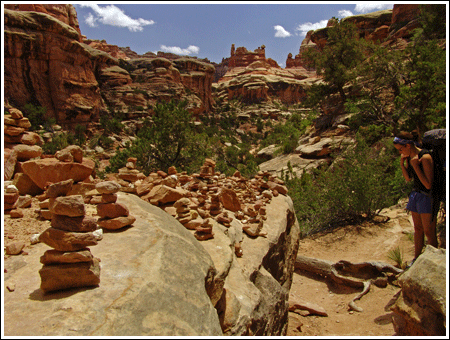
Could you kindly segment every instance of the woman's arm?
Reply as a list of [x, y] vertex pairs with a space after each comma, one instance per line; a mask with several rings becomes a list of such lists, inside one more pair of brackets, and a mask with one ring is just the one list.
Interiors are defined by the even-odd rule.
[[[431, 155], [427, 154], [426, 154], [421, 157], [420, 161], [417, 156], [412, 159], [411, 160], [411, 165], [416, 173], [419, 179], [422, 183], [427, 189], [431, 189], [433, 181], [433, 161]], [[420, 163], [422, 163], [423, 171], [422, 171], [420, 167]]]

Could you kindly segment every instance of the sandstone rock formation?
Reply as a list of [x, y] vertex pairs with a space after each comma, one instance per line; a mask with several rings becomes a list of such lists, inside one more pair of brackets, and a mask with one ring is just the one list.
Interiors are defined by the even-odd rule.
[[424, 252], [417, 258], [412, 267], [400, 276], [399, 281], [401, 288], [401, 293], [392, 308], [394, 315], [393, 321], [394, 327], [398, 335], [403, 336], [445, 336], [446, 332], [446, 251], [445, 249], [437, 249], [427, 244]]
[[229, 67], [226, 74], [222, 78], [218, 80], [217, 84], [213, 84], [213, 90], [217, 98], [229, 101], [233, 99], [238, 99], [247, 104], [270, 102], [276, 98], [286, 104], [294, 104], [302, 101], [306, 94], [306, 89], [310, 84], [311, 80], [308, 80], [297, 71], [291, 72], [278, 67], [274, 67], [266, 60], [258, 60], [245, 67]]
[[[39, 270], [39, 261], [30, 261], [25, 265], [19, 265], [20, 261], [35, 258], [44, 252], [47, 246], [42, 243], [35, 244], [27, 257], [9, 258], [5, 275], [5, 286], [15, 286], [14, 292], [5, 295], [4, 306], [5, 335], [9, 336], [78, 334], [77, 336], [211, 336], [228, 335], [282, 335], [286, 333], [289, 291], [298, 245], [299, 227], [296, 221], [291, 199], [279, 194], [267, 207], [267, 238], [261, 237], [254, 239], [244, 236], [242, 242], [245, 253], [240, 259], [235, 255], [234, 242], [235, 236], [232, 230], [212, 220], [215, 233], [214, 238], [199, 242], [194, 236], [195, 231], [186, 229], [174, 218], [161, 209], [142, 200], [136, 195], [119, 192], [117, 202], [129, 207], [136, 218], [133, 228], [104, 235], [103, 240], [96, 245], [96, 254], [102, 258], [102, 284], [94, 289], [78, 288], [73, 290], [49, 292], [45, 296], [40, 288], [39, 277], [34, 274]], [[77, 251], [72, 254], [58, 254], [61, 261], [78, 261], [91, 257], [83, 251]], [[43, 260], [51, 262], [55, 254], [50, 250]], [[31, 311], [34, 318], [28, 318]]]
[[188, 110], [196, 115], [203, 113], [210, 112], [214, 102], [212, 98], [211, 89], [214, 72], [214, 67], [207, 63], [191, 58], [179, 58], [174, 60], [158, 57], [141, 57], [128, 60], [128, 73], [120, 68], [106, 68], [101, 71], [101, 89], [109, 106], [116, 108], [127, 114], [129, 118], [141, 115], [147, 115], [153, 113], [152, 108], [156, 103], [173, 99], [188, 100]]
[[69, 26], [76, 30], [79, 34], [81, 36], [77, 15], [77, 13], [73, 5], [69, 4], [5, 4], [4, 7], [5, 9], [19, 11], [28, 11], [44, 13], [49, 15]]
[[[85, 123], [98, 119], [100, 115], [106, 112], [106, 108], [98, 88], [98, 83], [96, 79], [96, 69], [103, 65], [116, 65], [118, 61], [106, 53], [92, 48], [82, 43], [79, 31], [50, 15], [43, 12], [23, 11], [5, 9], [4, 14], [5, 32], [4, 36], [5, 54], [5, 97], [11, 105], [20, 108], [29, 103], [45, 107], [47, 117], [54, 117], [60, 125], [79, 123]], [[55, 5], [40, 5], [45, 7]]]

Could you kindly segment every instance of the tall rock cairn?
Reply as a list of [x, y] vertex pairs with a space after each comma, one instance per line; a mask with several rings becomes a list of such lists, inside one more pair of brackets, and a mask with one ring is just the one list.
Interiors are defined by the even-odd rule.
[[47, 250], [40, 259], [43, 266], [39, 272], [41, 279], [41, 288], [45, 293], [65, 289], [98, 286], [100, 282], [100, 260], [92, 255], [88, 246], [96, 245], [98, 240], [97, 227], [97, 219], [86, 215], [84, 201], [81, 195], [66, 196], [73, 184], [73, 179], [49, 185], [46, 190], [46, 194], [49, 199], [49, 209], [52, 215], [51, 226], [39, 236], [39, 240], [55, 249]]

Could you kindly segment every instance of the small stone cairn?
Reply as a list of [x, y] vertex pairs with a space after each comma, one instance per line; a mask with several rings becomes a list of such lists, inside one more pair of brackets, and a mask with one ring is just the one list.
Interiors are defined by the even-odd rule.
[[214, 236], [213, 232], [212, 231], [213, 226], [212, 222], [210, 218], [205, 218], [207, 219], [204, 219], [201, 225], [197, 227], [196, 228], [196, 232], [195, 230], [194, 236], [197, 240], [201, 241], [213, 238]]
[[25, 208], [30, 207], [32, 203], [32, 199], [30, 195], [21, 195], [17, 187], [10, 181], [5, 181], [4, 192], [4, 211], [9, 212], [10, 218], [20, 218], [24, 216], [22, 209]]
[[90, 204], [97, 204], [97, 213], [100, 217], [98, 221], [97, 220], [98, 225], [104, 229], [115, 230], [131, 225], [136, 221], [135, 217], [129, 214], [129, 210], [123, 203], [117, 203], [117, 192], [121, 189], [121, 185], [114, 181], [104, 181], [96, 184], [95, 188], [100, 194], [100, 196], [93, 196], [90, 200]]
[[4, 139], [5, 143], [15, 144], [38, 145], [42, 145], [44, 142], [43, 138], [36, 133], [27, 130], [32, 126], [28, 118], [24, 117], [22, 112], [15, 108], [9, 108], [9, 114], [4, 114]]
[[206, 158], [204, 163], [200, 170], [200, 177], [205, 178], [207, 178], [213, 176], [215, 173], [215, 166], [216, 164], [214, 160], [207, 158]]
[[45, 193], [49, 201], [49, 210], [52, 215], [50, 227], [40, 234], [39, 241], [55, 249], [47, 250], [39, 260], [43, 265], [39, 272], [41, 279], [41, 288], [45, 293], [65, 289], [98, 286], [100, 282], [100, 260], [92, 255], [88, 246], [96, 245], [101, 236], [97, 228], [96, 218], [87, 215], [82, 195], [74, 195], [66, 196], [73, 184], [73, 179], [48, 185]]
[[136, 194], [136, 187], [134, 184], [135, 182], [143, 180], [146, 176], [138, 170], [137, 171], [136, 166], [137, 158], [133, 157], [128, 157], [125, 167], [119, 169], [117, 177], [118, 177], [117, 181], [121, 186], [121, 191]]

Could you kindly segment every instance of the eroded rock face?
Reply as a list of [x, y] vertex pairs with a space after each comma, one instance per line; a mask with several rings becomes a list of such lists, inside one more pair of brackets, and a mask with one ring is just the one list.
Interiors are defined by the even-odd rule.
[[101, 97], [95, 73], [96, 68], [103, 64], [110, 65], [116, 65], [118, 61], [106, 53], [92, 48], [80, 42], [80, 32], [74, 28], [50, 15], [43, 12], [21, 11], [5, 9], [4, 16], [5, 30], [4, 34], [5, 58], [5, 97], [13, 105], [20, 108], [29, 103], [35, 103], [47, 109], [46, 113], [47, 117], [54, 117], [61, 126], [98, 120], [99, 116], [106, 111], [106, 107]]
[[296, 73], [286, 70], [278, 68], [274, 68], [267, 62], [257, 61], [246, 67], [237, 67], [228, 69], [227, 73], [215, 84], [213, 84], [213, 89], [217, 97], [227, 100], [238, 99], [248, 104], [266, 102], [276, 98], [287, 104], [292, 104], [300, 102], [306, 95], [306, 89], [310, 83], [298, 79]]
[[180, 58], [172, 60], [160, 57], [145, 57], [141, 57], [128, 60], [130, 65], [128, 71], [115, 67], [109, 67], [101, 70], [101, 88], [109, 105], [120, 108], [130, 117], [142, 115], [144, 111], [152, 113], [152, 108], [156, 103], [167, 102], [172, 99], [187, 100], [188, 104], [187, 109], [196, 116], [210, 111], [214, 102], [212, 98], [211, 89], [215, 70], [213, 65], [191, 58]]
[[437, 249], [428, 245], [423, 253], [417, 258], [412, 267], [402, 274], [398, 280], [402, 288], [401, 293], [391, 310], [395, 313], [393, 320], [394, 327], [398, 335], [403, 336], [445, 336], [446, 332], [446, 249]]
[[79, 33], [81, 42], [81, 34], [77, 17], [77, 13], [73, 5], [69, 4], [5, 4], [4, 8], [9, 10], [24, 11], [30, 11], [44, 13], [49, 15], [71, 27], [75, 29]]

